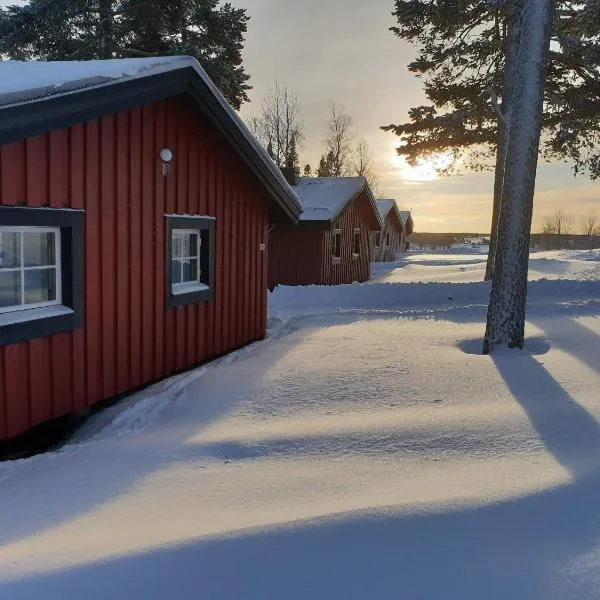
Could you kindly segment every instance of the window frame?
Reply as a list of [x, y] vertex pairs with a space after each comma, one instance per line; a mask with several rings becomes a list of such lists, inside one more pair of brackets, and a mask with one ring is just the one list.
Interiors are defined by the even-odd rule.
[[361, 238], [360, 236], [361, 232], [360, 228], [354, 228], [353, 232], [352, 247], [352, 253], [353, 259], [358, 259], [360, 256], [360, 242]]
[[84, 314], [84, 211], [75, 209], [39, 208], [1, 205], [0, 210], [0, 226], [5, 230], [25, 230], [29, 228], [53, 230], [59, 230], [55, 252], [57, 275], [57, 298], [60, 302], [37, 305], [25, 305], [21, 308], [0, 312], [0, 346], [46, 337], [75, 330], [83, 326]]
[[[332, 262], [337, 264], [341, 262], [342, 248], [342, 230], [338, 228], [334, 228], [332, 231], [331, 256]], [[337, 245], [336, 243], [336, 238], [340, 239]], [[337, 249], [337, 254], [335, 253]]]
[[386, 231], [384, 241], [386, 249], [387, 248], [389, 248], [391, 244], [391, 238], [390, 231]]
[[[0, 264], [0, 272], [16, 272], [20, 273], [20, 284], [22, 303], [18, 305], [13, 305], [6, 307], [0, 307], [0, 315], [38, 308], [62, 305], [62, 290], [61, 245], [60, 241], [61, 237], [61, 233], [60, 228], [56, 227], [19, 226], [5, 226], [0, 223], [0, 241], [2, 238], [2, 233], [17, 233], [21, 234], [20, 254], [21, 261], [21, 265], [17, 267], [4, 268]], [[24, 265], [24, 246], [22, 237], [24, 233], [52, 233], [55, 235], [54, 256], [55, 261], [54, 264], [34, 267]], [[55, 269], [55, 299], [50, 301], [45, 301], [34, 303], [24, 303], [25, 293], [24, 273], [27, 271], [41, 271]]]
[[[214, 266], [215, 244], [215, 218], [210, 216], [180, 215], [166, 215], [165, 264], [165, 277], [166, 299], [168, 308], [177, 308], [196, 303], [212, 301], [214, 293]], [[172, 283], [172, 263], [175, 259], [172, 252], [173, 232], [192, 233], [198, 234], [198, 278], [197, 282]]]
[[375, 234], [375, 238], [374, 243], [375, 247], [379, 249], [381, 246], [381, 232], [376, 232]]
[[[171, 282], [171, 294], [178, 295], [203, 289], [207, 286], [202, 281], [202, 271], [201, 267], [202, 255], [202, 236], [198, 229], [178, 229], [176, 228], [171, 230], [171, 244], [174, 238], [177, 234], [190, 235], [194, 235], [197, 237], [195, 254], [177, 257], [171, 255], [171, 274], [172, 276], [173, 263], [177, 262], [181, 263], [181, 271], [182, 281], [177, 283]], [[186, 260], [197, 260], [197, 275], [195, 280], [183, 281], [183, 273], [184, 265]]]

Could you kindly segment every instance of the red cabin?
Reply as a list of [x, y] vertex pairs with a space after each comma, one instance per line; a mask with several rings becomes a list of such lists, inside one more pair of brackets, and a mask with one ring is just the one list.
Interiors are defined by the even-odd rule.
[[293, 228], [285, 225], [273, 227], [270, 236], [269, 267], [269, 288], [272, 289], [278, 285], [335, 285], [367, 281], [370, 276], [370, 232], [382, 229], [381, 218], [371, 191], [366, 180], [361, 177], [319, 178], [301, 177], [290, 180], [303, 209], [298, 226]]
[[292, 188], [193, 58], [184, 57], [73, 63], [0, 63], [0, 440], [7, 440], [41, 424], [133, 390], [264, 337], [266, 326], [267, 254], [266, 247], [269, 224], [294, 225], [301, 210]]

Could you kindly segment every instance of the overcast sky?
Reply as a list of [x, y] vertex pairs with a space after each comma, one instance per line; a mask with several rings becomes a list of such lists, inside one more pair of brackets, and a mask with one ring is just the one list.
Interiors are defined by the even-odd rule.
[[[245, 64], [254, 88], [250, 95], [252, 102], [242, 109], [244, 117], [259, 110], [262, 97], [276, 77], [297, 91], [301, 103], [306, 141], [300, 159], [315, 166], [322, 152], [329, 108], [332, 101], [343, 104], [353, 119], [357, 136], [366, 138], [375, 157], [385, 196], [396, 198], [401, 207], [413, 210], [417, 229], [421, 231], [488, 231], [490, 222], [492, 185], [492, 175], [470, 174], [427, 182], [409, 182], [394, 155], [395, 135], [378, 130], [380, 125], [407, 121], [408, 109], [425, 101], [420, 82], [405, 69], [414, 51], [388, 30], [393, 23], [393, 0], [256, 0], [233, 0], [235, 5], [246, 8], [250, 18], [245, 51]], [[544, 216], [569, 203], [569, 209], [580, 216], [600, 208], [600, 185], [580, 177], [575, 179], [567, 166], [541, 164], [538, 173], [535, 224]]]
[[[489, 229], [491, 209], [492, 175], [471, 174], [425, 182], [410, 181], [394, 155], [395, 135], [379, 130], [379, 125], [406, 122], [408, 109], [424, 101], [420, 82], [405, 69], [414, 52], [387, 29], [395, 23], [392, 16], [393, 0], [233, 0], [234, 5], [246, 8], [250, 19], [244, 55], [246, 70], [251, 76], [251, 103], [243, 106], [242, 113], [245, 118], [259, 110], [263, 95], [276, 78], [292, 87], [300, 98], [306, 141], [300, 158], [315, 167], [322, 153], [330, 102], [342, 103], [353, 119], [356, 136], [367, 140], [375, 158], [383, 194], [396, 199], [401, 208], [412, 209], [417, 229], [421, 231], [461, 231], [484, 232]], [[541, 164], [538, 173], [534, 227], [544, 215], [566, 206], [578, 217], [600, 208], [600, 185], [580, 176], [575, 180], [567, 166]], [[0, 0], [0, 5], [8, 4], [7, 0]]]

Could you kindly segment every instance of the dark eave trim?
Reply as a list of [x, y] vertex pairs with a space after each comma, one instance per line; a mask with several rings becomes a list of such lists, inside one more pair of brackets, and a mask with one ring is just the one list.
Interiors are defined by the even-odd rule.
[[119, 80], [91, 88], [85, 88], [57, 96], [51, 96], [25, 103], [0, 108], [0, 146], [120, 112], [141, 105], [183, 95], [188, 95], [199, 110], [211, 120], [269, 192], [273, 200], [271, 218], [275, 223], [288, 222], [297, 223], [300, 212], [298, 206], [290, 197], [287, 191], [270, 170], [208, 86], [192, 66], [188, 66], [172, 70], [130, 79]]

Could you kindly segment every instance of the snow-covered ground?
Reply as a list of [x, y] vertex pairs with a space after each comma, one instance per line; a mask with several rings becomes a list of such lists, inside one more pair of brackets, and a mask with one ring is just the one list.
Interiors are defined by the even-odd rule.
[[400, 263], [377, 266], [373, 282], [333, 288], [279, 288], [270, 298], [272, 337], [215, 364], [167, 382], [132, 399], [126, 408], [102, 416], [61, 452], [0, 465], [0, 599], [136, 599], [181, 598], [281, 600], [332, 599], [600, 599], [600, 252], [554, 252], [533, 254], [526, 351], [504, 351], [490, 358], [479, 355], [489, 285], [481, 283], [485, 256], [413, 254]]

